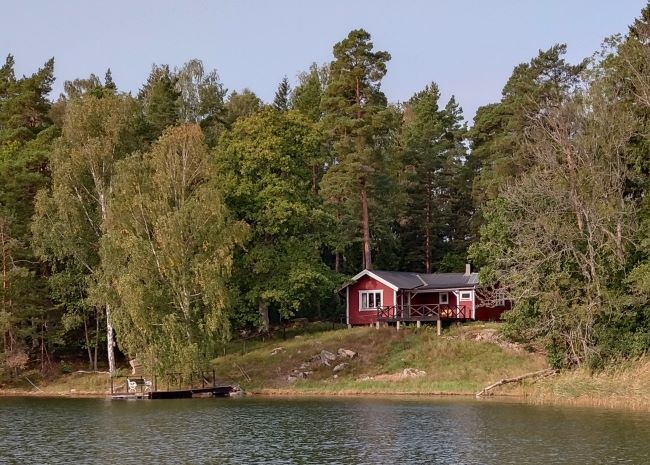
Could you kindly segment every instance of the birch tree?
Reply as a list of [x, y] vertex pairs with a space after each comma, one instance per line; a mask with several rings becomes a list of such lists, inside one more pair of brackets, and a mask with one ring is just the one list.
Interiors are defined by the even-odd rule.
[[168, 128], [147, 154], [133, 156], [119, 163], [117, 171], [114, 206], [108, 224], [108, 234], [103, 238], [101, 251], [104, 288], [97, 295], [111, 295], [115, 306], [115, 321], [120, 347], [130, 356], [139, 358], [144, 365], [158, 372], [199, 370], [216, 354], [215, 347], [229, 338], [229, 292], [227, 282], [231, 272], [234, 248], [242, 242], [246, 234], [246, 225], [232, 220], [214, 180], [214, 171], [200, 127], [194, 123]]
[[[86, 271], [88, 290], [96, 285], [100, 263], [99, 258], [99, 243], [105, 233], [110, 208], [116, 162], [130, 151], [130, 132], [136, 111], [135, 102], [127, 95], [109, 95], [99, 98], [91, 95], [68, 102], [61, 138], [51, 158], [52, 190], [43, 190], [37, 195], [35, 217], [32, 227], [35, 249], [42, 258], [51, 262], [55, 271], [70, 262]], [[106, 326], [107, 354], [110, 373], [115, 371], [113, 318], [110, 304], [105, 300], [96, 304], [103, 308]]]

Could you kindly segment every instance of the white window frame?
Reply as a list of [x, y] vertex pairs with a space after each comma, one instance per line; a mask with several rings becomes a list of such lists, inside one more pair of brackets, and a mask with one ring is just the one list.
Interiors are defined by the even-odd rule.
[[[359, 290], [359, 311], [370, 311], [375, 312], [378, 307], [376, 306], [372, 307], [364, 308], [362, 304], [363, 302], [363, 295], [376, 294], [380, 294], [380, 306], [384, 306], [384, 301], [383, 290], [378, 289], [376, 290]], [[367, 297], [365, 301], [368, 301]]]
[[501, 289], [497, 289], [495, 292], [495, 305], [498, 306], [504, 306], [506, 302], [506, 299], [505, 290]]
[[[462, 301], [471, 301], [472, 299], [472, 291], [460, 291], [459, 294], [459, 300]], [[467, 297], [463, 297], [464, 294], [468, 296]]]
[[[447, 292], [440, 292], [439, 295], [439, 304], [449, 305], [449, 293]], [[444, 302], [443, 299], [443, 295], [444, 297]]]

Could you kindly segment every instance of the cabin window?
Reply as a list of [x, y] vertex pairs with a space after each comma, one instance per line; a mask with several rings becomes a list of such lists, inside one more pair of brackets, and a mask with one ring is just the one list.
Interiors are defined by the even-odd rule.
[[502, 289], [497, 289], [495, 295], [495, 302], [496, 306], [504, 306], [505, 304], [505, 291]]
[[374, 290], [370, 291], [360, 291], [360, 310], [374, 310], [382, 305], [382, 297], [383, 291], [379, 290]]
[[448, 304], [449, 302], [448, 293], [444, 292], [446, 293], [439, 293], [439, 303], [442, 304]]
[[460, 300], [472, 300], [472, 292], [470, 291], [464, 291], [460, 292]]

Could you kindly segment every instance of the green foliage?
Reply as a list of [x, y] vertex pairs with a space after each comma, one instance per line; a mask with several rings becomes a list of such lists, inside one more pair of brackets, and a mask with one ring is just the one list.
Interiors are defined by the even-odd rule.
[[178, 101], [181, 93], [176, 90], [176, 83], [177, 79], [170, 71], [169, 66], [155, 66], [155, 64], [143, 88], [139, 91], [138, 98], [142, 105], [143, 113], [143, 121], [142, 123], [145, 141], [152, 142], [156, 140], [166, 128], [178, 122], [180, 118], [180, 112]]
[[196, 371], [215, 355], [216, 346], [229, 338], [227, 280], [231, 274], [233, 249], [245, 238], [246, 225], [231, 221], [219, 190], [213, 182], [214, 171], [211, 165], [201, 129], [197, 125], [187, 124], [167, 129], [148, 153], [142, 156], [136, 154], [121, 162], [116, 168], [115, 195], [106, 234], [102, 239], [101, 258], [102, 275], [101, 286], [95, 290], [95, 297], [100, 304], [108, 294], [114, 309], [114, 319], [120, 346], [131, 357], [138, 357], [145, 365], [159, 373], [174, 371]]
[[48, 60], [42, 68], [30, 76], [16, 79], [13, 71], [14, 57], [8, 54], [4, 65], [0, 69], [0, 142], [17, 141], [24, 142], [33, 138], [51, 124], [48, 115], [50, 104], [47, 97], [51, 90], [54, 79], [53, 73], [54, 67], [54, 58]]
[[[268, 305], [278, 311], [283, 318], [288, 318], [313, 300], [326, 299], [334, 287], [332, 274], [321, 260], [323, 214], [318, 205], [318, 197], [310, 190], [312, 157], [319, 156], [319, 136], [312, 123], [295, 111], [282, 112], [265, 110], [250, 117], [238, 120], [231, 131], [223, 135], [215, 155], [220, 184], [224, 190], [227, 203], [237, 217], [251, 225], [251, 236], [246, 245], [246, 252], [238, 255], [234, 277], [232, 284], [241, 301], [240, 319], [259, 322], [268, 330]], [[256, 319], [259, 310], [261, 321]]]
[[166, 128], [182, 121], [200, 124], [209, 146], [214, 145], [220, 134], [225, 128], [227, 119], [224, 99], [227, 92], [220, 80], [216, 70], [206, 72], [201, 60], [193, 59], [172, 71], [168, 65], [154, 65], [147, 81], [137, 95], [143, 109], [143, 118], [139, 125], [143, 138], [150, 144], [158, 138]]
[[301, 73], [299, 76], [299, 83], [294, 89], [291, 96], [291, 107], [300, 112], [315, 122], [320, 120], [322, 116], [321, 104], [323, 94], [327, 84], [328, 69], [325, 67], [320, 67], [314, 63], [310, 67], [308, 72]]
[[478, 171], [474, 184], [474, 196], [481, 207], [489, 200], [496, 197], [501, 186], [506, 182], [524, 172], [533, 165], [527, 145], [529, 131], [538, 115], [542, 115], [545, 108], [566, 99], [579, 83], [581, 74], [586, 66], [586, 60], [577, 65], [569, 65], [563, 57], [566, 53], [566, 45], [560, 44], [541, 52], [528, 63], [523, 63], [517, 66], [503, 89], [501, 102], [478, 108], [471, 134], [472, 144], [472, 155], [475, 161], [475, 167]]
[[280, 83], [274, 97], [273, 106], [276, 110], [281, 111], [285, 111], [289, 109], [289, 98], [291, 90], [287, 77], [285, 76]]
[[483, 265], [481, 279], [500, 283], [508, 288], [516, 305], [508, 316], [511, 331], [523, 340], [543, 339], [553, 349], [554, 357], [563, 356], [562, 365], [590, 364], [599, 359], [603, 351], [599, 344], [604, 342], [601, 326], [619, 320], [625, 304], [624, 287], [621, 282], [633, 249], [630, 245], [636, 228], [636, 201], [628, 195], [627, 187], [634, 178], [624, 147], [635, 131], [634, 118], [626, 106], [609, 99], [597, 77], [584, 91], [571, 95], [565, 94], [538, 110], [539, 117], [531, 122], [527, 132], [528, 168], [501, 189], [498, 198], [483, 207], [485, 223], [481, 230], [481, 241], [472, 246], [472, 258]]
[[[323, 178], [321, 185], [321, 193], [332, 217], [336, 219], [336, 227], [339, 233], [331, 245], [337, 255], [345, 250], [343, 245], [358, 241], [362, 243], [362, 268], [372, 268], [373, 233], [379, 232], [371, 226], [371, 218], [384, 219], [390, 217], [379, 209], [388, 204], [389, 197], [380, 195], [390, 192], [392, 182], [387, 165], [387, 155], [392, 143], [392, 131], [397, 125], [397, 114], [387, 106], [387, 100], [380, 87], [387, 70], [386, 64], [391, 58], [389, 53], [382, 51], [374, 52], [369, 33], [361, 29], [351, 31], [345, 39], [334, 46], [334, 59], [330, 64], [327, 85], [321, 99], [322, 123], [334, 153], [333, 161]], [[374, 242], [381, 242], [381, 235]]]
[[34, 74], [16, 79], [14, 71], [14, 59], [10, 54], [0, 69], [0, 329], [2, 336], [1, 366], [14, 371], [25, 367], [30, 357], [39, 356], [44, 367], [45, 361], [40, 354], [48, 354], [50, 346], [49, 335], [42, 330], [47, 327], [55, 328], [57, 324], [55, 311], [51, 313], [42, 275], [43, 270], [36, 261], [30, 247], [30, 223], [34, 210], [34, 193], [48, 183], [47, 160], [51, 145], [58, 132], [51, 124], [49, 113], [51, 107], [48, 97], [53, 81], [53, 58]]
[[271, 105], [266, 106], [250, 89], [228, 93], [215, 70], [208, 72], [197, 58], [177, 68], [155, 65], [136, 99], [119, 92], [111, 72], [65, 82], [63, 94], [52, 104], [53, 59], [31, 75], [16, 78], [11, 54], [0, 67], [0, 240], [3, 266], [0, 317], [5, 372], [17, 373], [30, 360], [44, 363], [52, 351], [85, 351], [96, 369], [97, 346], [104, 341], [112, 354], [112, 306], [121, 350], [159, 371], [199, 368], [229, 336], [231, 324], [269, 326], [269, 317], [289, 318], [294, 315], [338, 315], [337, 285], [360, 267], [458, 272], [468, 255], [481, 269], [481, 281], [507, 289], [516, 305], [506, 316], [505, 332], [514, 339], [547, 349], [553, 366], [585, 365], [599, 369], [617, 358], [641, 355], [650, 348], [650, 138], [650, 7], [646, 7], [625, 36], [608, 38], [600, 54], [574, 65], [565, 61], [566, 45], [556, 45], [514, 68], [498, 102], [480, 108], [469, 131], [454, 97], [443, 108], [437, 84], [432, 83], [404, 104], [390, 105], [381, 88], [391, 54], [374, 50], [369, 32], [355, 29], [333, 47], [333, 60], [325, 66], [311, 65], [292, 91], [285, 76]]
[[245, 118], [252, 115], [257, 112], [263, 107], [262, 102], [256, 94], [249, 89], [245, 89], [240, 92], [233, 91], [229, 96], [225, 104], [225, 122], [227, 127], [232, 127], [237, 120], [241, 118]]
[[[32, 246], [41, 259], [50, 263], [54, 273], [72, 273], [75, 282], [84, 282], [85, 288], [83, 294], [87, 296], [98, 283], [98, 272], [100, 268], [99, 243], [106, 231], [106, 223], [110, 208], [116, 162], [131, 151], [136, 140], [134, 130], [137, 113], [136, 103], [130, 96], [109, 94], [98, 97], [91, 93], [70, 101], [66, 106], [62, 136], [55, 146], [50, 162], [52, 177], [52, 189], [42, 189], [37, 195], [34, 218], [31, 227], [33, 235]], [[114, 371], [112, 322], [106, 300], [93, 302], [93, 309], [102, 308], [105, 314], [107, 346], [110, 371]], [[87, 329], [85, 334], [87, 342], [89, 338]], [[74, 306], [67, 311], [76, 311]], [[89, 304], [79, 303], [83, 307]]]
[[467, 155], [463, 140], [466, 128], [462, 123], [462, 114], [453, 97], [443, 109], [439, 108], [440, 93], [437, 85], [433, 83], [407, 101], [400, 140], [403, 150], [400, 162], [402, 173], [400, 177], [404, 195], [402, 202], [403, 208], [400, 218], [402, 229], [400, 233], [404, 269], [424, 271], [430, 273], [435, 270], [457, 271], [463, 269], [465, 252], [469, 242], [470, 219], [472, 214], [471, 189], [471, 173], [467, 164]]

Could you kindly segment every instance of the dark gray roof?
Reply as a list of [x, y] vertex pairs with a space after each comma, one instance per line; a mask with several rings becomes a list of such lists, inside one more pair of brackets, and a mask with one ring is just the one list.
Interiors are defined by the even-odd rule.
[[371, 272], [386, 281], [401, 289], [412, 289], [416, 288], [420, 290], [431, 289], [444, 289], [455, 288], [472, 287], [478, 283], [478, 273], [472, 273], [468, 276], [463, 273], [424, 273], [402, 272], [372, 270]]

